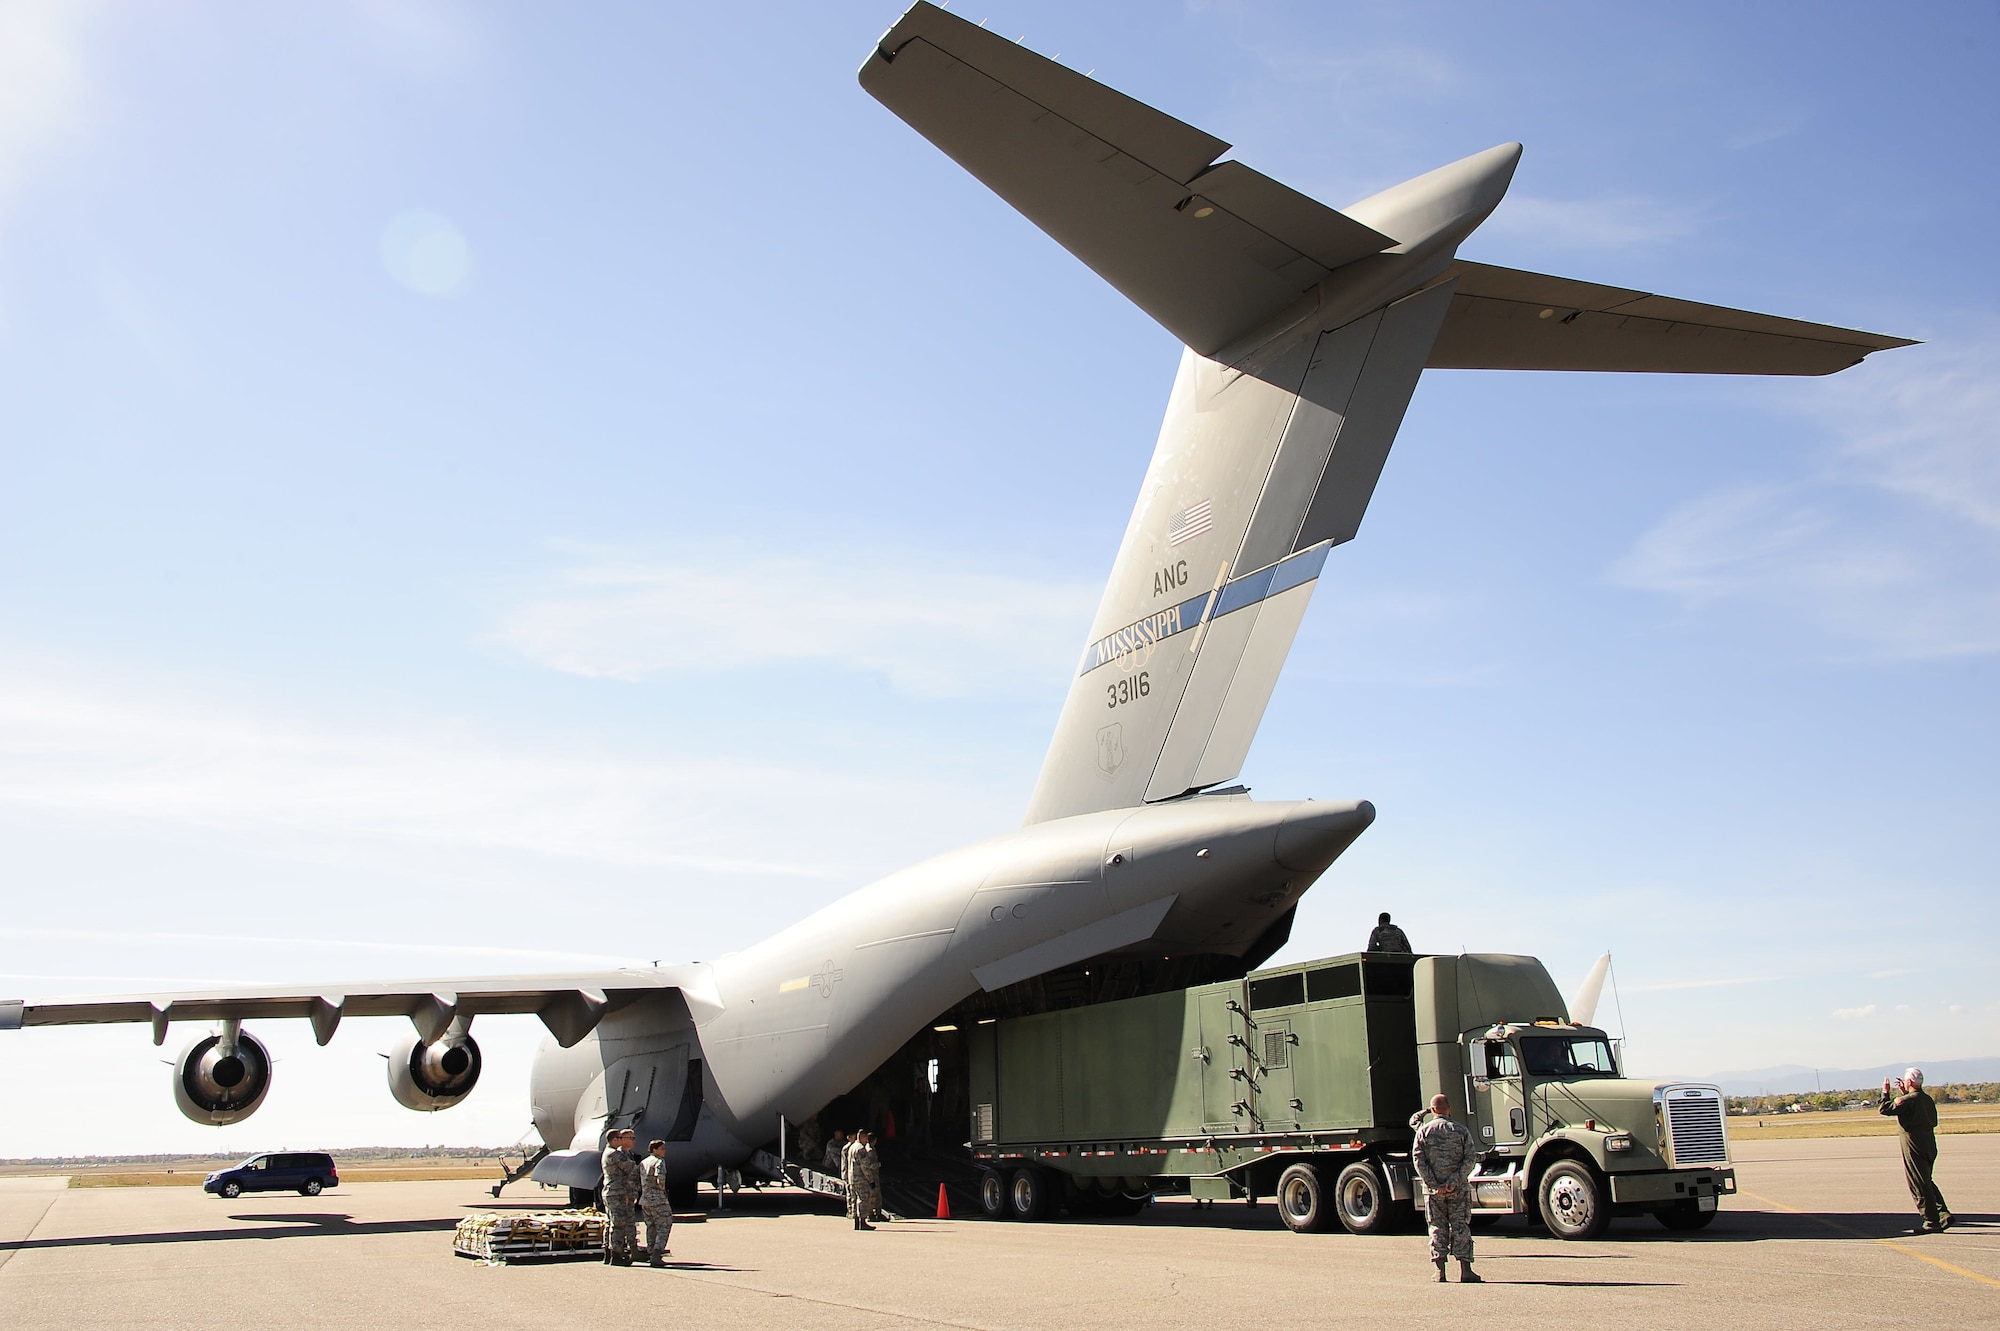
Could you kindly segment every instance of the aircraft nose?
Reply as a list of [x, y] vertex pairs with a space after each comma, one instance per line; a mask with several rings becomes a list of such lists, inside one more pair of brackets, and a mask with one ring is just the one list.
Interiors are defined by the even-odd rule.
[[1295, 806], [1278, 828], [1274, 846], [1274, 859], [1284, 868], [1312, 873], [1323, 871], [1371, 824], [1375, 816], [1375, 807], [1366, 800], [1352, 803], [1333, 804], [1317, 802], [1303, 802]]

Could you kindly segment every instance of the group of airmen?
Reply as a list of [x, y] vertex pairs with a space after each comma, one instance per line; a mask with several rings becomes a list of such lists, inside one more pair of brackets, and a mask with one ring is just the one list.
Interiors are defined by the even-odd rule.
[[823, 1172], [840, 1177], [847, 1200], [847, 1213], [856, 1231], [872, 1231], [874, 1225], [870, 1222], [888, 1219], [881, 1209], [880, 1161], [872, 1131], [862, 1128], [855, 1131], [850, 1139], [845, 1132], [836, 1130], [827, 1145], [822, 1161]]
[[630, 1128], [611, 1131], [601, 1157], [603, 1201], [607, 1221], [604, 1263], [621, 1266], [632, 1266], [637, 1240], [637, 1221], [642, 1214], [647, 1230], [648, 1266], [663, 1268], [673, 1216], [665, 1171], [665, 1141], [651, 1140], [645, 1157], [635, 1157], [636, 1134]]

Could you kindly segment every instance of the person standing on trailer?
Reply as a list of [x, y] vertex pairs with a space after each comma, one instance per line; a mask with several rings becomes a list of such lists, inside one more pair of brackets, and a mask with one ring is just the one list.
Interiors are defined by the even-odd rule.
[[1366, 950], [1370, 952], [1410, 953], [1412, 949], [1404, 931], [1392, 923], [1390, 912], [1380, 912], [1377, 925], [1371, 933]]
[[1470, 1193], [1468, 1180], [1475, 1167], [1477, 1154], [1471, 1133], [1452, 1118], [1449, 1098], [1439, 1093], [1430, 1102], [1430, 1119], [1417, 1131], [1412, 1148], [1412, 1159], [1426, 1190], [1426, 1216], [1430, 1238], [1430, 1254], [1439, 1284], [1446, 1282], [1446, 1260], [1454, 1256], [1460, 1262], [1460, 1283], [1485, 1283], [1472, 1269], [1474, 1255], [1470, 1224]]

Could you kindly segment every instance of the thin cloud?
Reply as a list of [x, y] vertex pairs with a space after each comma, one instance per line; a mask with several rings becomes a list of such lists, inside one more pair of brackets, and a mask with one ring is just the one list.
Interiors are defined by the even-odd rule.
[[[313, 937], [293, 937], [230, 933], [165, 931], [118, 931], [41, 928], [0, 928], [0, 938], [27, 941], [126, 943], [146, 945], [191, 944], [206, 947], [282, 947], [295, 952], [316, 950], [411, 953], [432, 956], [444, 954], [531, 961], [562, 965], [578, 965], [613, 969], [629, 963], [629, 958], [582, 952], [469, 944], [444, 941], [415, 943], [384, 939], [362, 940]], [[87, 977], [37, 977], [42, 978], [91, 978]], [[253, 984], [257, 981], [231, 982]]]
[[1621, 992], [1628, 993], [1663, 992], [1728, 987], [1779, 982], [1784, 977], [1764, 976], [1750, 976], [1668, 982], [1663, 983], [1623, 986]]
[[1942, 659], [2000, 652], [2000, 334], [1954, 346], [1888, 352], [1799, 403], [1799, 409], [1826, 424], [1832, 445], [1811, 474], [1778, 483], [1720, 488], [1666, 513], [1609, 571], [1612, 582], [1673, 597], [1694, 611], [1742, 604], [1805, 621], [1873, 658]]
[[103, 6], [90, 0], [14, 0], [0, 7], [0, 223], [4, 220], [35, 167], [61, 149], [83, 125], [91, 104], [91, 89], [82, 52], [84, 38]]
[[[912, 819], [944, 815], [951, 793], [849, 772], [840, 776], [704, 754], [648, 759], [486, 741], [442, 722], [376, 727], [320, 723], [145, 688], [87, 687], [0, 661], [0, 809], [135, 820], [251, 835], [329, 837], [517, 851], [601, 863], [815, 879], [845, 877], [844, 861], [869, 854], [860, 832], [887, 806]], [[792, 808], [782, 835], [759, 815], [772, 790], [815, 790], [816, 796]]]
[[1831, 1014], [1837, 1019], [1847, 1021], [1869, 1019], [1879, 1014], [1879, 1006], [1871, 1003], [1864, 1006], [1837, 1009]]
[[1482, 229], [1488, 232], [1525, 237], [1539, 244], [1567, 249], [1632, 249], [1653, 246], [1694, 234], [1706, 223], [1702, 209], [1634, 194], [1588, 199], [1565, 200], [1511, 193]]
[[814, 661], [880, 674], [905, 693], [933, 697], [1041, 689], [1053, 683], [1081, 644], [1098, 591], [1093, 587], [935, 567], [922, 561], [715, 555], [648, 558], [582, 547], [562, 547], [576, 558], [503, 616], [496, 640], [537, 665], [580, 676], [635, 681], [661, 675], [717, 672]]

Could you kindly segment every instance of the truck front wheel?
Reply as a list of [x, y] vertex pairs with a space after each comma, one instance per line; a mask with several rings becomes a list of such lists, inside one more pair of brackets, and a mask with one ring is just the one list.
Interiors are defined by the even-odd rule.
[[1395, 1225], [1397, 1212], [1381, 1174], [1371, 1162], [1363, 1160], [1351, 1163], [1340, 1172], [1334, 1186], [1335, 1211], [1342, 1226], [1355, 1235], [1371, 1235], [1389, 1232]]
[[1014, 1171], [1009, 1182], [1008, 1197], [1009, 1213], [1014, 1219], [1024, 1221], [1039, 1221], [1052, 1218], [1056, 1203], [1052, 1175], [1029, 1166]]
[[1283, 1171], [1276, 1185], [1276, 1201], [1281, 1219], [1288, 1229], [1301, 1233], [1321, 1232], [1328, 1228], [1332, 1218], [1320, 1172], [1312, 1163], [1294, 1163]]
[[1562, 1160], [1551, 1166], [1543, 1176], [1538, 1192], [1541, 1216], [1550, 1233], [1559, 1239], [1575, 1241], [1596, 1239], [1604, 1233], [1609, 1221], [1609, 1207], [1602, 1182], [1590, 1166], [1576, 1160]]

